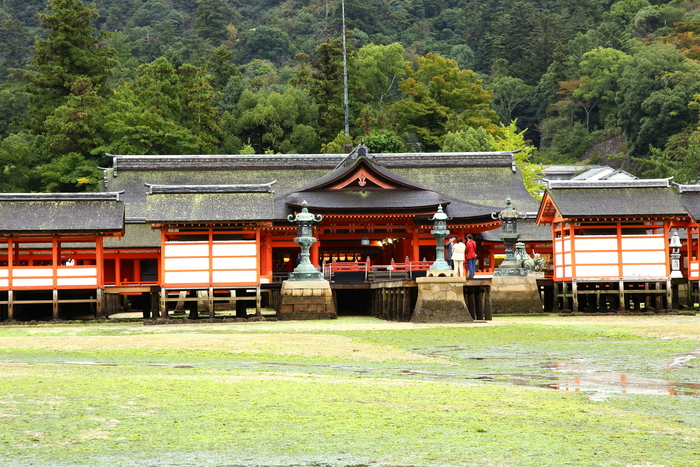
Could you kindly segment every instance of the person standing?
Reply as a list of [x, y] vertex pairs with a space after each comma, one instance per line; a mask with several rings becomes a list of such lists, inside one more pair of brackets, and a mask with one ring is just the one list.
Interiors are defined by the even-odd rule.
[[453, 251], [453, 247], [455, 242], [455, 238], [452, 234], [447, 237], [447, 242], [445, 246], [445, 260], [452, 269], [454, 269], [454, 266], [452, 258]]
[[452, 249], [452, 259], [454, 263], [454, 269], [457, 277], [465, 277], [465, 272], [464, 265], [466, 245], [463, 243], [463, 239], [460, 237], [454, 245]]
[[465, 251], [465, 256], [467, 263], [468, 272], [469, 272], [468, 278], [471, 279], [475, 276], [476, 250], [476, 243], [473, 239], [473, 235], [469, 234], [467, 236], [467, 241]]

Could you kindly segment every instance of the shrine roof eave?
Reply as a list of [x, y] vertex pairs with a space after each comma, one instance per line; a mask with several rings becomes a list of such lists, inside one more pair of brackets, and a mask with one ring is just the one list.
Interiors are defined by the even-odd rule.
[[618, 185], [593, 188], [566, 187], [547, 190], [543, 203], [549, 199], [563, 219], [622, 219], [673, 218], [687, 216], [687, 211], [672, 188], [661, 186], [626, 186], [615, 181]]
[[9, 194], [5, 197], [0, 197], [0, 233], [23, 235], [27, 234], [104, 235], [120, 234], [124, 229], [125, 219], [125, 206], [123, 202], [118, 200], [118, 194], [106, 194], [102, 197], [76, 197], [72, 193], [70, 197], [54, 196], [40, 197], [35, 195], [26, 197]]
[[572, 223], [596, 223], [600, 224], [607, 223], [623, 222], [627, 223], [642, 222], [678, 222], [687, 221], [690, 217], [687, 215], [676, 215], [672, 216], [598, 216], [566, 217], [556, 218], [549, 221], [543, 219], [541, 223], [548, 224], [561, 222]]

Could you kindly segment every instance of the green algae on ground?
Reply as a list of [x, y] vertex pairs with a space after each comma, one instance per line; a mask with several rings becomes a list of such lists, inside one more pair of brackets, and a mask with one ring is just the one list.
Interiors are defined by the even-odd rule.
[[[312, 334], [335, 335], [374, 346], [443, 357], [413, 361], [360, 361], [334, 356], [228, 352], [220, 350], [131, 348], [90, 350], [0, 349], [0, 464], [4, 466], [57, 466], [98, 465], [121, 466], [324, 465], [339, 466], [363, 464], [433, 466], [627, 466], [631, 465], [690, 466], [700, 465], [700, 419], [683, 413], [700, 413], [700, 396], [667, 397], [620, 395], [593, 402], [586, 394], [480, 382], [480, 376], [497, 373], [516, 375], [543, 369], [542, 361], [584, 359], [600, 367], [699, 382], [698, 370], [691, 365], [663, 368], [671, 357], [700, 348], [697, 341], [645, 338], [617, 326], [583, 324], [576, 326], [562, 317], [565, 326], [517, 322], [496, 326], [438, 326], [409, 329], [380, 322], [345, 318], [324, 330], [321, 323], [255, 327], [222, 326], [221, 333], [252, 343], [259, 334], [285, 332], [301, 340]], [[169, 333], [184, 343], [197, 330], [142, 327], [121, 324], [117, 327], [59, 326], [45, 334], [106, 336]], [[10, 337], [18, 327], [0, 328], [0, 337]], [[217, 327], [207, 327], [205, 333], [217, 334]], [[371, 329], [360, 329], [366, 321]]]
[[110, 456], [116, 465], [128, 465], [128, 458], [173, 461], [166, 453], [173, 451], [225, 454], [238, 464], [261, 453], [277, 459], [322, 458], [331, 453], [402, 465], [526, 465], [534, 466], [589, 465], [599, 455], [602, 465], [654, 463], [660, 465], [691, 466], [693, 457], [700, 454], [700, 431], [661, 418], [611, 408], [578, 395], [503, 386], [398, 381], [394, 379], [328, 377], [305, 374], [288, 374], [159, 367], [141, 368], [136, 372], [130, 367], [81, 367], [49, 364], [3, 365], [0, 385], [3, 419], [8, 422], [0, 435], [0, 461], [5, 465], [18, 465], [29, 456], [39, 465], [58, 459], [68, 465], [94, 465], [93, 456]]

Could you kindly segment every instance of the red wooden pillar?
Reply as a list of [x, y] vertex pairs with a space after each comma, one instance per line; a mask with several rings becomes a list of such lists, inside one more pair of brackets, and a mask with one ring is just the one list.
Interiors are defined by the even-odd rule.
[[419, 236], [418, 229], [413, 230], [412, 243], [412, 261], [420, 261], [420, 240]]
[[318, 267], [319, 263], [320, 238], [318, 238], [318, 229], [314, 228], [314, 235], [318, 240], [312, 244], [310, 250], [310, 262], [316, 267]]

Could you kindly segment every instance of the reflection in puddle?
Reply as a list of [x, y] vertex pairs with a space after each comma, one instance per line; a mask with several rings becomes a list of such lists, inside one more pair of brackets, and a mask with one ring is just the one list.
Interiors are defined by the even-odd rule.
[[[592, 394], [590, 399], [599, 400], [615, 394], [693, 396], [700, 396], [700, 383], [669, 381], [626, 374], [611, 371], [607, 368], [587, 364], [581, 359], [574, 359], [570, 361], [549, 361], [543, 364], [535, 363], [534, 367], [543, 369], [546, 371], [531, 371], [530, 374], [517, 372], [503, 373], [486, 373], [474, 379], [496, 383], [535, 387]], [[430, 348], [425, 354], [438, 357], [455, 357], [461, 360], [484, 360], [491, 361], [529, 358], [514, 352], [501, 351], [499, 355], [475, 356], [472, 349], [462, 346], [438, 346]], [[694, 360], [700, 358], [700, 350], [673, 357], [667, 364], [667, 368], [694, 368]]]
[[549, 386], [554, 389], [569, 391], [592, 391], [598, 393], [600, 398], [612, 394], [677, 395], [695, 396], [700, 394], [700, 384], [694, 383], [680, 383], [656, 379], [605, 371], [600, 371], [593, 367], [585, 365], [556, 361], [546, 363], [544, 367], [558, 373], [553, 378], [556, 382]]

